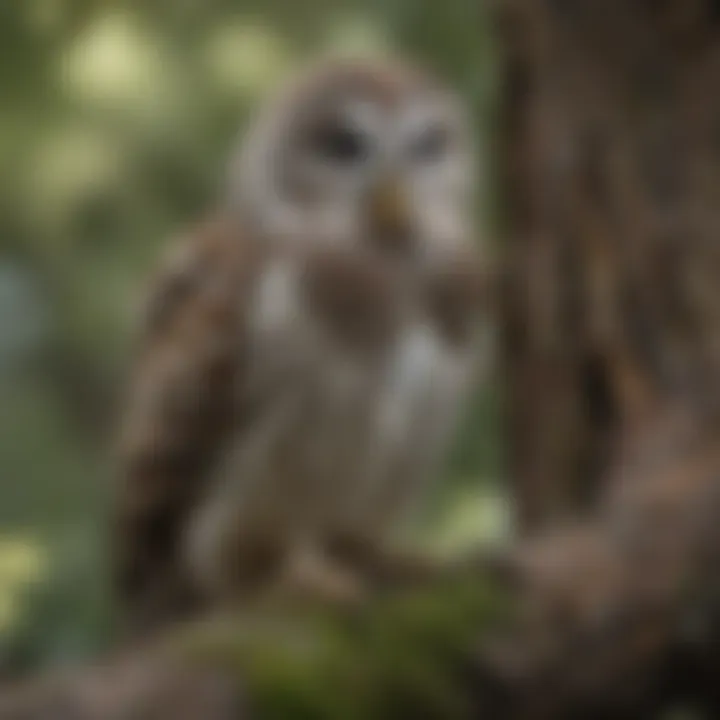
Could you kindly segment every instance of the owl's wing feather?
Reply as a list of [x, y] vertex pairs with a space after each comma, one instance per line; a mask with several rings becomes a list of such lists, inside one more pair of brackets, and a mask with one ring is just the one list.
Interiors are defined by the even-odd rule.
[[242, 379], [244, 353], [243, 340], [243, 291], [249, 291], [253, 270], [252, 244], [242, 241], [227, 223], [217, 222], [192, 234], [160, 271], [146, 306], [123, 421], [120, 452], [122, 472], [116, 500], [117, 582], [128, 623], [138, 628], [165, 620], [193, 602], [191, 587], [184, 575], [180, 555], [187, 516], [203, 493], [224, 444], [243, 412], [232, 388]]

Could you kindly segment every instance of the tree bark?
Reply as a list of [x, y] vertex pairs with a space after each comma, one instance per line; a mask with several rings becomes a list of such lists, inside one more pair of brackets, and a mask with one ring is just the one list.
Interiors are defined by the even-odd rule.
[[520, 524], [529, 533], [593, 505], [614, 453], [670, 396], [685, 395], [690, 405], [716, 397], [719, 364], [720, 262], [720, 132], [720, 14], [717, 3], [707, 0], [510, 0], [502, 5], [502, 29], [506, 60], [500, 131], [506, 228], [507, 280], [505, 291], [504, 364], [507, 374], [511, 474], [516, 484]]

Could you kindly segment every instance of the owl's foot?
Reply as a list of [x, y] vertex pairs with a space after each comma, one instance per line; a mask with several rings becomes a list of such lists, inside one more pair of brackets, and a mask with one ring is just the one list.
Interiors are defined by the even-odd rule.
[[319, 550], [307, 550], [292, 551], [277, 581], [270, 587], [263, 600], [272, 604], [309, 605], [327, 605], [345, 607], [360, 604], [366, 597], [366, 588], [361, 576], [337, 562]]
[[334, 538], [328, 552], [343, 565], [352, 568], [369, 582], [374, 588], [379, 589], [429, 583], [443, 579], [454, 573], [454, 566], [446, 561], [419, 550], [390, 548], [362, 538], [344, 536]]

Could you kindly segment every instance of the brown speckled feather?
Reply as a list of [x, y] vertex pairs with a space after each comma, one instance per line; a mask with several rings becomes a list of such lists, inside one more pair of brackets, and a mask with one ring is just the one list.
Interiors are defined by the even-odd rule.
[[128, 623], [137, 630], [153, 623], [158, 615], [165, 618], [193, 603], [192, 591], [183, 575], [180, 553], [182, 535], [189, 513], [202, 495], [205, 483], [228, 435], [242, 416], [242, 408], [231, 391], [243, 369], [243, 292], [249, 288], [256, 256], [249, 242], [244, 242], [229, 223], [218, 219], [187, 238], [161, 270], [147, 304], [122, 429], [121, 451], [122, 475], [117, 498], [117, 584]]

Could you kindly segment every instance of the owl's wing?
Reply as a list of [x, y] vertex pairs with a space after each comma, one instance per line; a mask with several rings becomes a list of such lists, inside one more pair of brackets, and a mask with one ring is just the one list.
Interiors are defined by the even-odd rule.
[[185, 240], [161, 269], [146, 306], [123, 419], [120, 450], [122, 472], [116, 499], [116, 580], [127, 622], [138, 629], [168, 619], [194, 601], [190, 586], [183, 576], [180, 552], [187, 517], [202, 493], [227, 436], [241, 419], [242, 410], [233, 389], [241, 379], [244, 358], [243, 327], [243, 290], [247, 297], [255, 265], [251, 242], [245, 242], [222, 221], [201, 229]]

